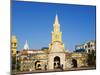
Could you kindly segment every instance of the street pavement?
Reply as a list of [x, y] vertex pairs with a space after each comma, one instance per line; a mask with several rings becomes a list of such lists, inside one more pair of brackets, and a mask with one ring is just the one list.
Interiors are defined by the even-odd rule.
[[31, 71], [19, 72], [15, 73], [18, 74], [22, 74], [20, 75], [25, 74], [23, 75], [27, 74], [38, 73], [43, 73], [56, 72], [62, 72], [69, 71], [73, 71], [86, 70], [92, 70], [97, 68], [95, 67], [83, 67], [81, 68], [69, 68], [65, 70], [58, 69], [52, 70], [39, 70]]

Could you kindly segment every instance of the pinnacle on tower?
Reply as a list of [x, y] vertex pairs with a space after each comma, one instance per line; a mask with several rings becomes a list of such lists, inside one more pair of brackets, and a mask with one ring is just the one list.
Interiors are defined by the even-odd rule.
[[27, 40], [26, 41], [24, 46], [24, 50], [29, 50], [29, 46]]
[[54, 24], [59, 24], [58, 15], [56, 13], [55, 22]]
[[56, 13], [55, 20], [55, 21], [53, 25], [54, 29], [54, 32], [58, 32], [56, 33], [60, 32], [60, 26], [58, 18], [58, 15]]

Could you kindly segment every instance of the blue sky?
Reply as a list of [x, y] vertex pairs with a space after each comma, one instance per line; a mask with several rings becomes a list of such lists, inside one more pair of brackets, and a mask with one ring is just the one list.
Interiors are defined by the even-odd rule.
[[84, 43], [84, 42], [92, 40], [95, 40], [95, 28], [96, 20], [95, 22], [96, 16], [96, 7], [94, 6], [75, 5], [67, 4], [58, 4], [46, 3], [30, 2], [14, 1], [12, 2], [11, 11], [11, 17], [12, 21], [11, 28], [12, 35], [16, 35], [16, 36], [18, 40], [18, 50], [19, 50], [23, 49], [24, 43], [25, 45], [25, 40], [27, 40], [30, 48], [33, 49], [41, 49], [43, 47], [48, 47], [49, 43], [51, 43], [51, 33], [53, 30], [53, 25], [55, 18], [56, 12], [58, 15], [58, 16], [60, 24], [62, 34], [62, 38], [64, 45], [65, 43], [65, 48], [69, 50], [74, 50], [75, 45]]

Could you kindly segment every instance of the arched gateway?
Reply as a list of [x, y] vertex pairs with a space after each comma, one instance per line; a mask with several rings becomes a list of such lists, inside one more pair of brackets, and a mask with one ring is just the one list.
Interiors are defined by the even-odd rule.
[[54, 58], [54, 69], [59, 69], [60, 67], [60, 58], [61, 57], [57, 56], [55, 57]]
[[41, 66], [40, 61], [36, 61], [35, 64], [35, 70], [41, 70]]
[[77, 60], [76, 59], [72, 59], [72, 62], [73, 68], [77, 68]]

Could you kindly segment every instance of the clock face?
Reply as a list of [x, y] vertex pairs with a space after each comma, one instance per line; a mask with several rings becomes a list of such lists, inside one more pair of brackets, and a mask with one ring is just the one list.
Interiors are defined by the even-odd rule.
[[52, 51], [55, 52], [62, 52], [63, 50], [62, 45], [58, 43], [55, 43], [52, 47]]
[[59, 35], [56, 34], [55, 37], [58, 41], [59, 39]]

